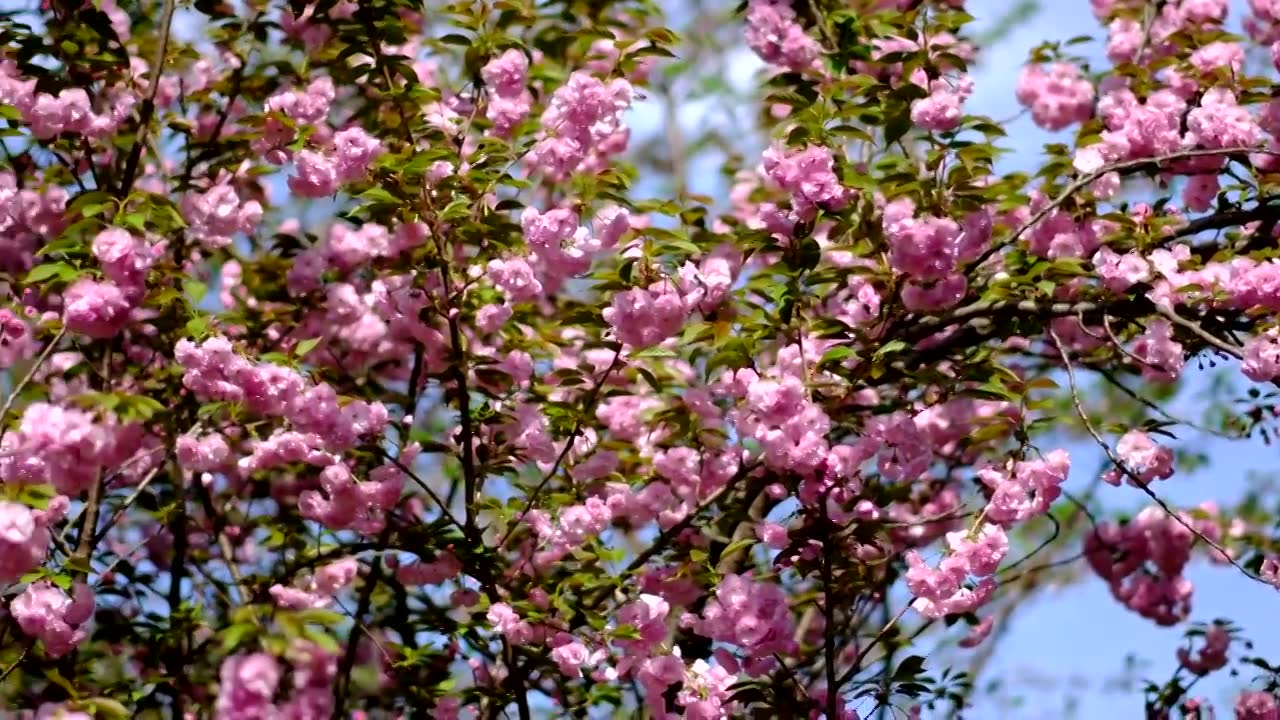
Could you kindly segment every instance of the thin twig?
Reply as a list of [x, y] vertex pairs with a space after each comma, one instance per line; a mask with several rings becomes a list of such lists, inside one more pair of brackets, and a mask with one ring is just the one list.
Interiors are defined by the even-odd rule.
[[1050, 328], [1048, 332], [1059, 352], [1066, 367], [1073, 403], [1078, 414], [1087, 432], [1104, 452], [1110, 461], [1130, 480], [1132, 484], [1153, 500], [1173, 519], [1222, 556], [1226, 561], [1252, 580], [1265, 584], [1271, 585], [1241, 565], [1222, 547], [1188, 522], [1153, 491], [1115, 453], [1108, 443], [1102, 438], [1088, 418], [1080, 398], [1073, 365], [1065, 348], [1055, 331]]
[[1060, 522], [1051, 513], [1045, 516], [1053, 524], [1053, 530], [1050, 536], [1040, 543], [1037, 547], [1021, 558], [1014, 562], [1000, 569], [996, 574], [998, 576], [1011, 570], [1029, 561], [1045, 549], [1055, 540], [1059, 537], [1062, 529]]
[[[351, 673], [355, 664], [358, 645], [358, 628], [363, 622], [362, 618], [370, 611], [373, 592], [381, 578], [383, 566], [382, 555], [377, 555], [372, 561], [369, 574], [366, 578], [359, 597], [356, 611], [353, 617], [353, 624], [335, 681], [335, 699], [333, 715], [334, 720], [339, 720], [345, 716], [347, 701], [349, 696]], [[389, 522], [380, 534], [379, 545], [385, 547], [389, 541], [393, 526]]]
[[160, 36], [151, 67], [150, 85], [139, 114], [139, 125], [134, 142], [127, 159], [117, 194], [121, 201], [127, 198], [135, 181], [142, 154], [146, 143], [147, 134], [156, 106], [155, 99], [159, 90], [161, 77], [169, 40], [172, 21], [175, 9], [175, 0], [164, 0], [159, 23]]
[[444, 500], [430, 488], [428, 484], [400, 460], [383, 449], [381, 451], [385, 459], [394, 465], [416, 483], [436, 504], [445, 518], [460, 529], [464, 529], [463, 524], [456, 519], [449, 510]]
[[869, 654], [889, 633], [911, 607], [911, 602], [907, 602], [896, 615], [892, 617], [857, 655], [852, 665], [837, 681], [837, 686], [842, 686], [850, 680], [860, 669], [863, 661]]
[[162, 463], [154, 468], [143, 478], [135, 489], [112, 515], [97, 534], [94, 540], [95, 543], [100, 542], [110, 530], [133, 505], [159, 473], [164, 464]]
[[[823, 604], [824, 622], [823, 635], [826, 684], [826, 709], [828, 718], [837, 718], [839, 701], [838, 692], [840, 684], [837, 678], [836, 662], [837, 658], [835, 640], [836, 627], [835, 604], [833, 596], [834, 580], [831, 565], [832, 542], [823, 542], [823, 560], [821, 566], [821, 578], [823, 586]], [[826, 500], [824, 497], [822, 504], [824, 520], [826, 519]]]
[[527, 514], [533, 507], [543, 489], [558, 472], [565, 459], [573, 447], [574, 443], [581, 432], [584, 424], [583, 417], [592, 410], [600, 391], [617, 366], [621, 351], [620, 344], [609, 365], [597, 380], [587, 394], [581, 411], [573, 429], [553, 465], [530, 494], [521, 512], [507, 529], [497, 545], [497, 550], [501, 551]]
[[1127, 396], [1145, 407], [1158, 413], [1171, 422], [1189, 427], [1204, 434], [1231, 440], [1243, 440], [1245, 436], [1217, 430], [1197, 422], [1176, 416], [1157, 403], [1141, 395], [1121, 382], [1113, 373], [1103, 368], [1090, 365], [1090, 369], [1101, 376], [1111, 385]]
[[18, 658], [7, 668], [0, 674], [0, 682], [3, 682], [11, 674], [16, 670], [26, 657], [34, 645], [35, 640], [29, 640], [23, 648]]
[[[1103, 312], [1103, 325], [1106, 337], [1120, 353], [1139, 366], [1159, 370], [1159, 368], [1150, 362], [1136, 355], [1125, 347], [1123, 343], [1113, 330], [1110, 323], [1110, 316]], [[1081, 321], [1082, 329], [1084, 326], [1083, 321]]]
[[65, 334], [65, 327], [60, 329], [50, 341], [27, 373], [14, 388], [10, 395], [0, 409], [0, 441], [7, 431], [7, 417], [16, 399], [35, 376], [39, 369], [52, 353]]
[[1204, 330], [1199, 324], [1184, 318], [1171, 309], [1157, 304], [1156, 308], [1161, 315], [1176, 324], [1188, 330], [1212, 346], [1237, 359], [1241, 359], [1243, 355], [1241, 349], [1227, 343]]
[[1111, 164], [1086, 174], [1069, 184], [1066, 189], [1019, 226], [1009, 237], [998, 243], [993, 243], [970, 267], [979, 266], [997, 252], [1015, 243], [1019, 238], [1078, 192], [1108, 174], [1176, 161], [1200, 157], [1221, 155], [1228, 158], [1234, 155], [1253, 153], [1280, 156], [1280, 151], [1261, 148], [1242, 147], [1242, 148], [1211, 150], [1205, 149], [1188, 149], [1153, 157], [1131, 159]]

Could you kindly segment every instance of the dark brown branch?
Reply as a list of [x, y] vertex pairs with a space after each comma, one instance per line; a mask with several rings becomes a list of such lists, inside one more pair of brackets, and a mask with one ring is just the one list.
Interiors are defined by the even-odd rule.
[[139, 115], [139, 124], [133, 145], [130, 150], [116, 195], [122, 200], [127, 198], [136, 179], [142, 155], [147, 142], [148, 130], [155, 111], [155, 99], [158, 92], [171, 29], [172, 20], [175, 8], [175, 0], [164, 0], [159, 23], [160, 36], [151, 67], [150, 85], [147, 96], [144, 100]]

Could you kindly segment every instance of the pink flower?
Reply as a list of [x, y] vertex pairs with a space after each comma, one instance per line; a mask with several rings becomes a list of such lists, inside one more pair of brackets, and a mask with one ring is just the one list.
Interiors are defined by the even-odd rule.
[[615, 154], [626, 147], [626, 131], [621, 122], [622, 114], [631, 104], [634, 92], [630, 83], [620, 77], [606, 83], [584, 72], [579, 71], [572, 74], [565, 85], [555, 91], [541, 119], [542, 136], [530, 152], [528, 160], [532, 168], [539, 169], [553, 177], [562, 179], [584, 167], [592, 154]]
[[1056, 131], [1089, 119], [1092, 115], [1095, 94], [1093, 86], [1083, 75], [1077, 66], [1066, 63], [1054, 63], [1047, 69], [1039, 65], [1029, 65], [1024, 68], [1017, 85], [1016, 95], [1019, 103], [1031, 110], [1033, 119], [1040, 128]]
[[234, 236], [241, 233], [250, 234], [256, 231], [263, 214], [263, 208], [257, 200], [242, 201], [230, 181], [230, 175], [225, 175], [206, 191], [186, 194], [182, 202], [183, 214], [189, 225], [189, 232], [209, 249], [217, 249], [229, 246]]
[[1268, 382], [1280, 376], [1280, 328], [1272, 328], [1256, 336], [1248, 338], [1244, 344], [1241, 371], [1246, 377], [1255, 382]]
[[444, 551], [433, 561], [417, 561], [398, 567], [396, 574], [397, 579], [407, 584], [424, 585], [437, 585], [458, 576], [462, 570], [461, 563], [452, 552]]
[[500, 95], [507, 96], [518, 94], [524, 91], [529, 68], [528, 61], [524, 53], [517, 49], [512, 48], [505, 51], [500, 55], [489, 60], [481, 70], [481, 76], [487, 88]]
[[0, 369], [6, 369], [12, 367], [16, 362], [29, 357], [35, 352], [35, 344], [27, 324], [10, 310], [6, 308], [0, 308]]
[[84, 278], [72, 284], [63, 292], [63, 321], [69, 331], [98, 339], [110, 339], [119, 333], [128, 322], [133, 304], [119, 285], [111, 282], [102, 282]]
[[41, 93], [35, 97], [34, 103], [22, 109], [23, 118], [28, 124], [32, 133], [36, 138], [44, 140], [51, 139], [65, 132], [74, 133], [84, 133], [89, 130], [95, 117], [89, 96], [82, 88], [69, 88], [60, 91], [57, 96]]
[[[924, 564], [919, 552], [912, 550], [907, 553], [907, 586], [916, 597], [912, 606], [924, 616], [937, 619], [949, 614], [969, 612], [984, 604], [995, 588], [993, 574], [1008, 551], [1008, 541], [1002, 527], [987, 523], [971, 539], [969, 531], [948, 532], [946, 539], [951, 551], [935, 569]], [[976, 584], [969, 588], [965, 581], [971, 576], [977, 578]]]
[[1201, 73], [1212, 73], [1218, 70], [1226, 70], [1233, 74], [1239, 74], [1243, 65], [1245, 57], [1244, 47], [1240, 43], [1217, 41], [1196, 48], [1189, 58], [1190, 64]]
[[331, 599], [302, 588], [294, 588], [275, 583], [269, 588], [269, 592], [277, 607], [290, 610], [302, 610], [326, 607]]
[[25, 409], [17, 431], [6, 435], [0, 448], [4, 451], [0, 459], [0, 476], [5, 482], [27, 484], [52, 484], [59, 492], [72, 496], [79, 495], [94, 481], [99, 470], [123, 461], [137, 449], [137, 436], [111, 421], [100, 422], [89, 412], [42, 403], [33, 403]]
[[730, 689], [738, 679], [721, 665], [711, 665], [704, 660], [699, 659], [694, 661], [685, 673], [684, 684], [677, 696], [677, 703], [685, 708], [684, 717], [688, 720], [726, 720], [731, 717], [732, 693]]
[[1143, 362], [1142, 371], [1144, 377], [1150, 380], [1162, 382], [1171, 382], [1179, 376], [1185, 363], [1182, 345], [1172, 339], [1172, 327], [1169, 321], [1162, 319], [1156, 319], [1149, 322], [1146, 330], [1134, 343], [1133, 354]]
[[1206, 92], [1199, 107], [1192, 109], [1187, 115], [1186, 122], [1187, 126], [1186, 141], [1187, 146], [1209, 149], [1227, 149], [1248, 148], [1259, 144], [1264, 134], [1257, 121], [1246, 108], [1238, 104], [1233, 93], [1223, 88], [1215, 88]]
[[1198, 174], [1188, 178], [1183, 190], [1183, 201], [1188, 211], [1195, 212], [1204, 212], [1209, 210], [1217, 196], [1220, 186], [1217, 174]]
[[713, 598], [709, 601], [694, 625], [695, 632], [711, 639], [736, 644], [753, 657], [768, 658], [774, 653], [788, 653], [794, 644], [794, 619], [785, 594], [781, 587], [773, 583], [756, 581], [748, 576], [731, 574], [724, 577]]
[[50, 535], [47, 520], [28, 507], [17, 503], [0, 501], [0, 582], [13, 583], [31, 570], [38, 568], [49, 550]]
[[1137, 283], [1148, 281], [1152, 276], [1150, 264], [1135, 251], [1130, 251], [1123, 255], [1119, 255], [1104, 245], [1093, 256], [1092, 261], [1096, 268], [1099, 276], [1110, 290], [1116, 293], [1122, 293]]
[[968, 634], [958, 642], [959, 647], [970, 648], [976, 647], [984, 641], [991, 633], [994, 627], [994, 620], [991, 615], [980, 620], [977, 625], [971, 628]]
[[788, 537], [786, 528], [780, 524], [764, 521], [757, 524], [756, 529], [756, 534], [765, 545], [776, 550], [780, 550], [786, 547], [788, 543]]
[[497, 287], [513, 302], [523, 302], [537, 299], [543, 293], [543, 287], [529, 263], [524, 258], [513, 258], [508, 260], [496, 259], [490, 261], [488, 265], [488, 276]]
[[842, 186], [834, 170], [834, 156], [831, 149], [821, 145], [809, 145], [799, 150], [789, 150], [775, 146], [767, 149], [763, 155], [763, 165], [766, 175], [781, 188], [790, 193], [794, 209], [802, 217], [812, 217], [816, 208], [838, 210], [844, 207], [852, 195], [850, 190]]
[[481, 70], [481, 76], [491, 94], [486, 109], [486, 116], [494, 125], [494, 132], [500, 137], [507, 137], [513, 128], [526, 118], [532, 106], [533, 98], [526, 88], [528, 69], [528, 61], [523, 52], [513, 48], [507, 50], [501, 55], [490, 60]]
[[613, 329], [620, 341], [638, 350], [657, 344], [679, 332], [688, 318], [689, 310], [677, 291], [666, 282], [656, 282], [647, 289], [635, 288], [614, 294], [610, 307], [603, 310], [603, 318]]
[[[1130, 609], [1164, 626], [1172, 625], [1185, 619], [1189, 613], [1193, 586], [1181, 575], [1190, 558], [1191, 546], [1196, 536], [1157, 505], [1143, 510], [1131, 521], [1123, 525], [1101, 522], [1085, 540], [1085, 558], [1096, 573], [1108, 582], [1114, 597]], [[1213, 534], [1212, 528], [1202, 526], [1201, 531]], [[1184, 522], [1191, 523], [1196, 521], [1183, 517]]]
[[267, 99], [264, 110], [269, 113], [278, 112], [302, 124], [310, 125], [322, 123], [328, 115], [329, 109], [336, 96], [336, 90], [332, 79], [327, 76], [320, 76], [311, 82], [303, 92], [291, 89], [279, 92]]
[[590, 651], [580, 641], [574, 640], [553, 649], [550, 654], [551, 659], [556, 662], [562, 674], [575, 678], [582, 676], [582, 667], [588, 663], [591, 657]]
[[282, 677], [282, 671], [275, 658], [264, 653], [257, 653], [232, 656], [223, 661], [220, 671], [220, 681], [218, 695], [214, 705], [215, 719], [220, 720], [249, 720], [268, 716], [274, 709], [273, 700]]
[[985, 512], [985, 518], [1007, 526], [1047, 512], [1052, 502], [1061, 495], [1061, 485], [1066, 479], [1071, 462], [1066, 451], [1059, 449], [1048, 454], [1045, 459], [1021, 461], [1013, 465], [1012, 472], [1003, 473], [993, 468], [986, 468], [978, 472], [979, 479], [993, 491]]
[[[1126, 468], [1136, 476], [1143, 485], [1156, 480], [1168, 479], [1173, 473], [1173, 453], [1171, 449], [1155, 443], [1146, 433], [1135, 430], [1125, 434], [1116, 447], [1117, 454]], [[1133, 484], [1132, 478], [1116, 468], [1103, 473], [1102, 479], [1112, 485], [1119, 485], [1122, 478]]]
[[1263, 561], [1259, 573], [1260, 578], [1274, 586], [1280, 590], [1280, 556], [1274, 555], [1267, 555]]
[[1196, 657], [1192, 657], [1190, 648], [1178, 648], [1177, 657], [1180, 663], [1195, 675], [1206, 675], [1223, 667], [1227, 664], [1227, 653], [1231, 640], [1229, 633], [1222, 625], [1215, 623], [1204, 632], [1204, 644]]
[[102, 266], [104, 273], [112, 282], [122, 286], [142, 286], [146, 272], [155, 261], [158, 254], [154, 248], [143, 240], [120, 228], [113, 228], [102, 230], [92, 241], [92, 251]]
[[642, 593], [637, 600], [623, 606], [618, 612], [618, 624], [623, 625], [632, 625], [637, 631], [640, 639], [632, 640], [620, 639], [615, 641], [619, 646], [636, 655], [647, 654], [663, 642], [669, 633], [666, 623], [671, 608], [667, 601], [660, 596]]
[[201, 437], [185, 434], [178, 437], [175, 448], [179, 463], [186, 469], [195, 472], [209, 472], [217, 470], [230, 460], [230, 449], [222, 435], [217, 433], [211, 433]]
[[44, 642], [46, 654], [55, 658], [64, 655], [85, 639], [88, 634], [80, 627], [92, 617], [95, 603], [93, 591], [85, 584], [76, 585], [73, 599], [47, 581], [39, 581], [28, 586], [26, 590], [11, 602], [9, 610], [23, 632], [30, 637]]
[[[889, 264], [892, 269], [921, 282], [946, 281], [957, 276], [955, 271], [964, 263], [977, 259], [985, 249], [991, 237], [992, 223], [990, 214], [984, 211], [974, 212], [965, 216], [962, 223], [948, 217], [917, 215], [914, 202], [905, 197], [885, 204], [882, 213], [882, 224], [889, 247]], [[964, 283], [963, 275], [957, 279]]]
[[330, 196], [336, 193], [340, 183], [340, 174], [338, 165], [333, 158], [311, 150], [301, 150], [295, 160], [296, 175], [288, 177], [287, 182], [290, 189], [301, 197], [318, 198]]
[[954, 531], [946, 534], [946, 541], [951, 550], [950, 560], [961, 565], [966, 570], [965, 575], [985, 576], [994, 574], [1000, 563], [1007, 554], [1009, 547], [1008, 540], [1003, 527], [992, 523], [986, 523], [975, 533], [968, 531]]
[[815, 39], [809, 36], [797, 21], [795, 13], [789, 3], [778, 0], [750, 0], [747, 6], [745, 38], [749, 47], [766, 62], [799, 72], [816, 67], [821, 54], [821, 47]]
[[946, 132], [957, 128], [963, 115], [962, 104], [973, 94], [973, 79], [967, 75], [963, 75], [956, 79], [940, 78], [932, 81], [929, 85], [930, 96], [912, 102], [910, 111], [912, 122], [923, 129], [935, 132]]
[[1280, 705], [1272, 693], [1265, 691], [1248, 691], [1241, 694], [1237, 700], [1234, 707], [1236, 720], [1280, 720]]
[[533, 627], [526, 621], [521, 619], [508, 604], [499, 602], [492, 604], [486, 614], [486, 618], [493, 628], [503, 635], [511, 642], [515, 644], [523, 644], [530, 641], [534, 635]]
[[363, 129], [357, 126], [340, 131], [335, 135], [333, 140], [336, 171], [341, 182], [346, 183], [357, 181], [366, 175], [373, 161], [385, 151], [380, 140], [371, 136]]

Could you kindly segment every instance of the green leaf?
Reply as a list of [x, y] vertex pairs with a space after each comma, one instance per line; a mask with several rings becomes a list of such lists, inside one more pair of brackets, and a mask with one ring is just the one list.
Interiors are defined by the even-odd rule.
[[727, 546], [720, 557], [727, 557], [732, 555], [740, 550], [747, 548], [756, 544], [758, 539], [752, 537], [745, 537], [734, 541]]
[[68, 681], [57, 669], [47, 667], [44, 671], [46, 679], [61, 687], [73, 698], [78, 698], [79, 694], [73, 684]]
[[38, 568], [25, 574], [20, 578], [19, 582], [27, 584], [35, 583], [48, 577], [48, 571], [43, 568]]
[[32, 268], [24, 279], [23, 283], [30, 284], [44, 282], [54, 278], [69, 282], [80, 275], [81, 271], [64, 262], [56, 262], [40, 265]]
[[222, 654], [229, 653], [250, 637], [256, 633], [257, 626], [250, 622], [240, 622], [232, 625], [225, 629], [221, 634], [221, 638], [220, 642]]
[[38, 250], [37, 255], [40, 256], [56, 253], [62, 253], [74, 251], [80, 249], [83, 245], [83, 238], [70, 234], [64, 234], [64, 235], [50, 242]]
[[886, 119], [884, 132], [886, 145], [893, 144], [903, 137], [910, 130], [912, 125], [909, 108], [903, 103], [895, 112]]
[[208, 334], [208, 318], [202, 315], [194, 315], [185, 325], [185, 331], [187, 335], [197, 340], [204, 339]]
[[186, 294], [191, 297], [193, 304], [199, 304], [207, 294], [208, 290], [207, 284], [193, 279], [187, 279], [182, 282], [183, 289]]
[[74, 214], [77, 212], [88, 215], [86, 208], [92, 206], [102, 206], [113, 201], [113, 197], [110, 193], [103, 191], [90, 191], [81, 193], [74, 197], [67, 205], [66, 210], [68, 214]]
[[923, 670], [925, 662], [925, 658], [918, 655], [911, 655], [904, 659], [895, 670], [893, 674], [893, 680], [896, 682], [908, 681], [915, 678], [921, 674]]
[[302, 621], [309, 623], [314, 623], [326, 626], [335, 626], [340, 624], [346, 617], [338, 612], [322, 608], [310, 608], [293, 613]]
[[645, 381], [653, 388], [656, 393], [663, 393], [662, 387], [650, 370], [640, 367], [635, 368]]
[[134, 717], [133, 713], [124, 705], [118, 701], [104, 697], [95, 697], [83, 701], [85, 706], [96, 716], [100, 717], [104, 717], [122, 718], [126, 719]]
[[340, 646], [337, 640], [329, 633], [314, 627], [304, 627], [301, 635], [329, 653], [336, 655], [340, 650]]
[[302, 340], [297, 343], [292, 353], [294, 357], [303, 358], [311, 352], [324, 339], [321, 337], [316, 337]]
[[908, 347], [906, 342], [899, 339], [895, 339], [883, 345], [874, 352], [873, 356], [873, 360], [878, 361], [889, 355], [902, 351]]
[[654, 345], [632, 353], [630, 357], [635, 359], [652, 358], [670, 358], [677, 357], [676, 352], [658, 345]]
[[382, 187], [375, 186], [359, 194], [356, 199], [362, 200], [366, 200], [373, 203], [398, 204], [400, 201], [388, 191]]
[[43, 510], [47, 508], [50, 501], [58, 495], [54, 486], [41, 484], [43, 485], [24, 485], [18, 494], [18, 499], [21, 503], [39, 510]]
[[163, 404], [151, 397], [139, 395], [127, 395], [122, 398], [120, 416], [126, 423], [130, 422], [145, 421], [166, 409]]

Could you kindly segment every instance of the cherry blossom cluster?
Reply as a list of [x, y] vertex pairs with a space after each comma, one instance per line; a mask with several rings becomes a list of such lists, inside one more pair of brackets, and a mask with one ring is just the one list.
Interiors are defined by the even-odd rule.
[[1154, 506], [1145, 509], [1123, 526], [1108, 522], [1099, 524], [1085, 540], [1085, 556], [1094, 572], [1108, 583], [1114, 597], [1131, 610], [1164, 626], [1175, 624], [1186, 619], [1191, 610], [1192, 584], [1183, 574], [1191, 558], [1192, 546], [1197, 540], [1193, 527], [1212, 538], [1220, 533], [1214, 524], [1188, 516], [1172, 517], [1161, 508]]
[[379, 434], [389, 421], [387, 409], [380, 403], [353, 402], [342, 404], [333, 388], [326, 383], [313, 383], [296, 370], [272, 363], [251, 361], [237, 354], [230, 341], [223, 337], [214, 337], [197, 344], [187, 340], [180, 341], [175, 349], [175, 360], [184, 368], [183, 385], [199, 397], [211, 401], [241, 403], [253, 414], [286, 419], [294, 431], [281, 431], [255, 446], [251, 455], [241, 460], [241, 465], [253, 469], [261, 469], [285, 462], [329, 458], [326, 449], [338, 452], [353, 447], [361, 437]]

